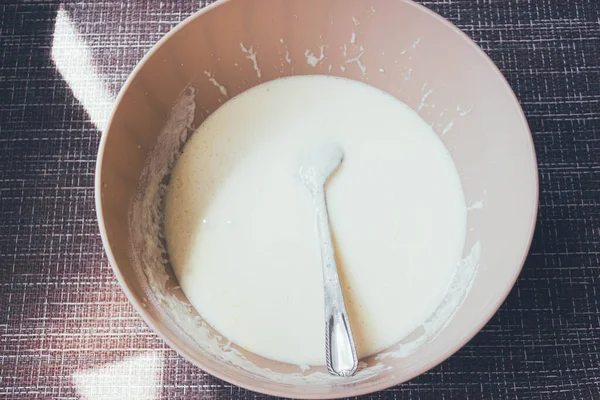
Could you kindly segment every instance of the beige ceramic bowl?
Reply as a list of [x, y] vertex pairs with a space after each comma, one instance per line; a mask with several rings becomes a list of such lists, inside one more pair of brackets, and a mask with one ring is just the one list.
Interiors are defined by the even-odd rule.
[[[510, 291], [520, 271], [530, 245], [536, 218], [538, 194], [536, 159], [528, 126], [517, 100], [502, 75], [489, 59], [469, 38], [448, 22], [425, 8], [406, 0], [228, 0], [207, 7], [186, 20], [159, 42], [139, 64], [122, 89], [108, 128], [101, 140], [96, 173], [96, 202], [101, 235], [114, 271], [130, 300], [149, 325], [183, 356], [204, 370], [231, 383], [263, 393], [300, 398], [331, 398], [357, 395], [383, 389], [411, 379], [446, 359], [476, 334], [491, 317]], [[172, 312], [153, 300], [145, 277], [133, 260], [128, 214], [139, 183], [140, 173], [177, 98], [189, 84], [195, 88], [196, 111], [193, 125], [197, 126], [227, 98], [204, 71], [210, 72], [231, 97], [259, 83], [288, 75], [327, 74], [359, 80], [389, 92], [416, 110], [439, 134], [452, 155], [461, 176], [467, 202], [472, 208], [468, 215], [467, 250], [479, 241], [481, 248], [479, 266], [473, 285], [461, 308], [436, 338], [411, 355], [377, 361], [374, 356], [364, 360], [369, 366], [384, 362], [387, 368], [372, 376], [357, 380], [336, 379], [330, 382], [285, 383], [241, 369], [207, 353], [172, 316]], [[297, 372], [296, 368], [244, 353], [254, 364], [282, 373]]]

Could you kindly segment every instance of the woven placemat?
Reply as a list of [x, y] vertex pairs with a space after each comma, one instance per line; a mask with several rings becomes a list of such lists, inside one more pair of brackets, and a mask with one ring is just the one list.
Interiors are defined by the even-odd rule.
[[[93, 184], [98, 137], [117, 92], [137, 62], [152, 45], [179, 22], [206, 3], [202, 1], [2, 1], [0, 9], [0, 398], [179, 399], [258, 399], [267, 398], [214, 379], [177, 355], [147, 327], [128, 303], [107, 262], [96, 225]], [[531, 252], [519, 280], [502, 308], [478, 335], [453, 357], [429, 372], [405, 384], [363, 398], [374, 399], [600, 399], [600, 119], [600, 0], [434, 0], [421, 3], [451, 20], [478, 43], [502, 70], [521, 101], [533, 133], [539, 162], [541, 191], [539, 219]], [[91, 58], [93, 67], [79, 61]]]

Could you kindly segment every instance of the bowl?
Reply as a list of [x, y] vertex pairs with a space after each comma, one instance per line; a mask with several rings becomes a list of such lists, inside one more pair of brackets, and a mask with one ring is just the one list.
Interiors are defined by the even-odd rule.
[[[521, 269], [531, 243], [537, 211], [538, 193], [537, 166], [531, 135], [519, 103], [501, 73], [479, 47], [452, 24], [427, 9], [408, 0], [346, 0], [225, 0], [202, 9], [167, 34], [139, 63], [121, 90], [112, 117], [101, 139], [96, 172], [96, 203], [100, 232], [111, 265], [128, 298], [147, 323], [178, 353], [210, 374], [242, 387], [267, 394], [299, 398], [337, 398], [377, 391], [406, 381], [441, 363], [474, 336], [494, 314], [511, 289]], [[321, 367], [302, 372], [295, 366], [264, 359], [227, 342], [198, 316], [182, 294], [164, 256], [148, 257], [159, 242], [160, 215], [150, 214], [151, 226], [140, 223], [140, 201], [159, 204], [173, 156], [156, 160], [156, 150], [168, 145], [177, 150], [194, 128], [228, 99], [260, 83], [281, 77], [308, 74], [328, 74], [362, 81], [390, 93], [412, 107], [436, 131], [451, 154], [459, 172], [469, 210], [464, 264], [461, 274], [469, 289], [458, 294], [444, 311], [444, 318], [435, 327], [427, 326], [391, 348], [360, 361], [362, 369], [355, 377], [342, 379], [328, 376]], [[146, 234], [146, 239], [136, 239], [136, 232]]]

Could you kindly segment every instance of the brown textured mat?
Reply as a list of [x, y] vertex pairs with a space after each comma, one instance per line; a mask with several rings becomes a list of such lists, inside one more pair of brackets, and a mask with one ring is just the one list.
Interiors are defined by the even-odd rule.
[[[3, 1], [0, 9], [0, 398], [120, 399], [185, 398], [220, 399], [266, 398], [210, 377], [171, 351], [138, 317], [118, 285], [104, 255], [95, 220], [93, 178], [99, 134], [119, 88], [142, 55], [171, 28], [207, 2], [201, 1]], [[600, 21], [599, 0], [436, 0], [420, 2], [451, 20], [480, 44], [504, 73], [520, 99], [533, 132], [540, 166], [540, 216], [531, 252], [517, 285], [502, 308], [478, 336], [445, 363], [408, 383], [364, 398], [375, 399], [600, 399]], [[92, 59], [92, 70], [81, 58]]]

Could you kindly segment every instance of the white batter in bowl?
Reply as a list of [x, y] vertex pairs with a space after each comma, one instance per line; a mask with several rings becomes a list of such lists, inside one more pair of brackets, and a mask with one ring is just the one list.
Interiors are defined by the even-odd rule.
[[344, 149], [344, 162], [328, 183], [327, 198], [341, 280], [359, 357], [369, 356], [397, 343], [426, 321], [441, 303], [462, 258], [466, 229], [466, 207], [458, 172], [441, 140], [416, 112], [392, 96], [361, 82], [319, 75], [278, 79], [255, 87], [228, 101], [210, 116], [191, 137], [173, 171], [166, 198], [165, 223], [168, 253], [181, 287], [200, 315], [227, 339], [254, 353], [278, 361], [302, 365], [324, 365], [325, 334], [320, 257], [310, 196], [296, 176], [302, 155], [319, 144], [336, 143]]

